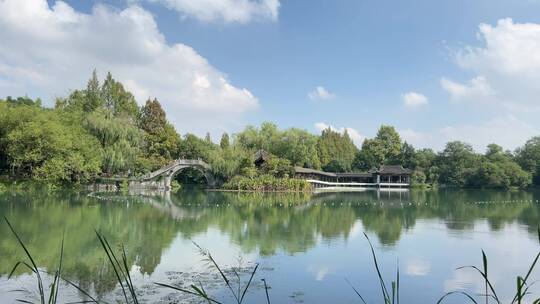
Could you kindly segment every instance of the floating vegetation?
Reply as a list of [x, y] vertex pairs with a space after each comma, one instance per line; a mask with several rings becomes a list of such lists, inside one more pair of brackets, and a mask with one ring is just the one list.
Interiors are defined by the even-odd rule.
[[[265, 279], [260, 279], [260, 274], [265, 268], [255, 264], [244, 267], [222, 267], [210, 252], [196, 245], [200, 253], [211, 268], [211, 273], [180, 272], [168, 271], [166, 283], [140, 285], [134, 284], [132, 265], [136, 255], [130, 254], [139, 250], [127, 250], [136, 247], [124, 236], [120, 236], [120, 242], [127, 242], [127, 246], [115, 246], [106, 239], [105, 234], [113, 236], [115, 229], [96, 231], [97, 241], [102, 247], [96, 256], [103, 256], [116, 280], [114, 285], [121, 303], [145, 303], [144, 295], [157, 294], [157, 290], [166, 289], [176, 293], [161, 298], [158, 303], [175, 303], [187, 301], [189, 303], [230, 303], [230, 299], [236, 304], [254, 302], [252, 295], [253, 289], [260, 292], [257, 303], [263, 302], [270, 303], [271, 298], [270, 289]], [[326, 224], [335, 230], [329, 230], [328, 235], [335, 235], [344, 231], [348, 231], [356, 219], [361, 218], [365, 229], [377, 233], [374, 222], [379, 222], [395, 218], [403, 218], [404, 212], [411, 211], [411, 218], [419, 216], [412, 212], [423, 212], [423, 218], [434, 216], [434, 211], [429, 207], [419, 206], [412, 202], [403, 202], [405, 210], [400, 209], [402, 204], [395, 201], [380, 202], [367, 200], [358, 203], [360, 208], [348, 208], [356, 202], [340, 198], [335, 200], [315, 201], [305, 209], [301, 206], [296, 206], [298, 213], [290, 213], [291, 217], [287, 219], [288, 228], [296, 224], [295, 220], [296, 216], [306, 218], [309, 214], [313, 214], [313, 223]], [[54, 267], [49, 264], [49, 272], [39, 268], [33, 255], [38, 249], [31, 252], [12, 224], [5, 218], [6, 222], [18, 245], [24, 252], [23, 260], [17, 261], [9, 275], [9, 279], [20, 268], [30, 271], [37, 287], [37, 296], [34, 302], [43, 303], [60, 303], [62, 282], [77, 290], [79, 294], [84, 295], [86, 303], [105, 303], [101, 298], [68, 280], [66, 274], [66, 259], [62, 234], [58, 229], [55, 233], [58, 237], [54, 242], [55, 254], [58, 243], [58, 257], [53, 254]], [[453, 217], [454, 222], [464, 223], [478, 212], [480, 218], [496, 219], [504, 223], [516, 218], [511, 213], [523, 214], [530, 213], [530, 206], [537, 204], [537, 200], [527, 199], [509, 199], [505, 200], [465, 201], [450, 204], [436, 203], [449, 209], [443, 209], [448, 218]], [[478, 266], [467, 266], [458, 268], [457, 272], [466, 269], [475, 271], [482, 278], [484, 286], [482, 294], [474, 294], [458, 290], [443, 295], [436, 303], [444, 303], [452, 297], [464, 297], [464, 302], [477, 303], [493, 303], [502, 304], [505, 300], [492, 280], [493, 266], [489, 264], [488, 255], [482, 250], [482, 264]], [[382, 300], [386, 304], [399, 304], [402, 285], [398, 266], [395, 276], [389, 282], [382, 277], [382, 270], [373, 245], [369, 237], [365, 234], [371, 253]], [[536, 287], [532, 280], [533, 272], [540, 257], [540, 251], [525, 272], [509, 282], [507, 286], [515, 286], [515, 293], [510, 304], [533, 303], [540, 304], [540, 299], [532, 299], [531, 293]], [[244, 211], [238, 214], [238, 221], [254, 215], [248, 203], [232, 204], [207, 200], [215, 208], [188, 220], [200, 223], [205, 220], [217, 222], [223, 217], [211, 217], [216, 214], [227, 213], [222, 208], [237, 208]], [[275, 212], [275, 227], [281, 227], [288, 210], [281, 207], [294, 207], [285, 203], [267, 201], [269, 205], [280, 209], [263, 208]], [[361, 302], [366, 303], [363, 292], [360, 288], [347, 281]], [[531, 217], [528, 223], [533, 230], [539, 218]], [[303, 300], [303, 293], [293, 293], [294, 300]], [[178, 205], [184, 208], [192, 203], [185, 201]], [[33, 302], [26, 298], [20, 298], [20, 302], [28, 303]], [[166, 217], [155, 217], [163, 224]], [[58, 215], [65, 217], [66, 213], [59, 209]], [[269, 221], [265, 224], [271, 229], [274, 222]], [[116, 219], [126, 225], [126, 218]], [[244, 226], [252, 231], [256, 231], [256, 227]], [[540, 240], [540, 230], [529, 232], [537, 233]], [[153, 218], [146, 213], [145, 220]], [[190, 207], [197, 208], [198, 204], [193, 203]], [[172, 236], [178, 230], [171, 229]], [[258, 221], [252, 220], [253, 225], [257, 225]], [[311, 229], [306, 229], [311, 237]], [[284, 230], [284, 236], [290, 235]], [[362, 211], [355, 214], [355, 210]], [[154, 296], [152, 302], [156, 301]]]
[[[62, 262], [64, 254], [64, 243], [62, 238], [60, 250], [59, 264], [58, 268], [54, 273], [53, 282], [49, 287], [49, 291], [46, 290], [42, 276], [43, 273], [51, 275], [50, 273], [39, 269], [32, 255], [25, 244], [7, 218], [4, 217], [5, 221], [21, 247], [24, 250], [27, 260], [17, 262], [14, 266], [8, 277], [9, 280], [19, 267], [27, 267], [35, 276], [36, 282], [38, 289], [39, 303], [44, 304], [56, 304], [58, 300], [60, 281], [63, 281], [75, 288], [89, 299], [87, 300], [71, 303], [108, 303], [106, 302], [97, 300], [81, 287], [62, 277]], [[253, 280], [260, 264], [256, 264], [251, 268], [233, 267], [229, 269], [223, 269], [216, 261], [210, 252], [195, 244], [201, 254], [206, 260], [219, 274], [219, 278], [225, 285], [237, 304], [243, 304], [249, 289], [256, 285]], [[100, 243], [109, 263], [113, 270], [119, 287], [121, 291], [122, 297], [126, 304], [140, 304], [139, 293], [136, 289], [130, 273], [130, 269], [125, 247], [121, 244], [120, 249], [120, 257], [116, 254], [106, 237], [96, 230], [96, 235]], [[183, 287], [182, 282], [178, 282], [174, 285], [156, 282], [154, 285], [170, 289], [203, 299], [209, 303], [213, 303], [220, 304], [221, 302], [211, 297], [207, 292], [201, 280], [199, 280], [198, 285], [190, 284], [189, 287]], [[270, 300], [268, 292], [269, 288], [265, 279], [260, 280], [264, 285], [265, 294], [268, 304]], [[246, 283], [242, 281], [243, 274], [248, 274], [249, 278]], [[34, 303], [25, 299], [17, 299], [18, 302], [25, 303]], [[182, 277], [180, 273], [168, 272], [172, 276]], [[216, 285], [215, 280], [212, 284]], [[200, 278], [200, 274], [196, 277]]]

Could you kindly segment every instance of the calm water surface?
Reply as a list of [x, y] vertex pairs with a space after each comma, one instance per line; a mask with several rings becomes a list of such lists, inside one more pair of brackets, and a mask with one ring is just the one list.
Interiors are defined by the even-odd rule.
[[[239, 267], [245, 281], [247, 270], [256, 263], [261, 264], [253, 287], [247, 295], [247, 303], [266, 303], [260, 279], [265, 278], [271, 287], [270, 292], [271, 303], [361, 303], [345, 280], [347, 279], [363, 294], [368, 303], [380, 303], [380, 289], [364, 232], [370, 237], [375, 246], [383, 273], [389, 282], [394, 277], [398, 263], [401, 274], [401, 303], [434, 303], [446, 292], [456, 290], [482, 294], [483, 284], [480, 276], [469, 270], [454, 270], [462, 265], [481, 265], [481, 249], [488, 254], [491, 279], [500, 297], [509, 301], [515, 288], [516, 276], [525, 274], [533, 258], [540, 249], [536, 232], [540, 219], [540, 192], [434, 191], [299, 194], [250, 194], [192, 191], [169, 194], [126, 195], [108, 194], [89, 196], [85, 193], [5, 193], [0, 195], [0, 214], [7, 216], [16, 228], [43, 270], [54, 270], [58, 262], [61, 238], [65, 231], [64, 276], [106, 301], [121, 300], [114, 275], [97, 240], [94, 229], [100, 230], [114, 245], [125, 244], [141, 303], [199, 303], [194, 299], [156, 287], [153, 282], [189, 285], [200, 281], [209, 293], [226, 303], [233, 302], [215, 272], [201, 256], [194, 242], [210, 251], [223, 268]], [[35, 300], [35, 282], [28, 272], [19, 271], [8, 281], [7, 276], [16, 262], [23, 258], [23, 253], [3, 221], [0, 225], [0, 303], [13, 303], [16, 299]], [[62, 303], [85, 299], [75, 289], [62, 285]], [[448, 298], [447, 303], [464, 303], [463, 298]], [[533, 273], [533, 279], [540, 279], [540, 268]], [[540, 297], [540, 287], [531, 291]]]

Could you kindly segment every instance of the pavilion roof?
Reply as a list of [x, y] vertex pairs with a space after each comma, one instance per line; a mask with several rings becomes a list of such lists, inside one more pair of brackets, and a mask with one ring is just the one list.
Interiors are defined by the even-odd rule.
[[349, 177], [353, 178], [358, 177], [372, 177], [372, 173], [366, 172], [348, 172], [344, 173], [337, 173], [335, 174], [339, 177]]
[[382, 165], [376, 170], [371, 170], [370, 173], [387, 174], [411, 174], [412, 170], [406, 168], [402, 168], [404, 167], [400, 165]]
[[334, 177], [338, 176], [335, 173], [322, 171], [308, 168], [306, 168], [295, 166], [294, 169], [295, 169], [295, 173], [314, 174], [317, 174], [327, 176]]
[[270, 158], [271, 154], [262, 149], [259, 149], [259, 150], [255, 152], [254, 156], [253, 156], [255, 160], [255, 163], [260, 163], [265, 162]]

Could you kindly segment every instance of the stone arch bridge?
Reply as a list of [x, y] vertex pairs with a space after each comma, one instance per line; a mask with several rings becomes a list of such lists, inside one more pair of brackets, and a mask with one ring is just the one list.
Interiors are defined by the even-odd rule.
[[211, 170], [211, 166], [202, 160], [184, 159], [179, 159], [164, 167], [140, 177], [130, 182], [130, 188], [150, 189], [169, 190], [171, 189], [171, 182], [176, 174], [187, 168], [192, 168], [200, 171], [206, 178], [208, 187], [216, 187], [216, 182]]

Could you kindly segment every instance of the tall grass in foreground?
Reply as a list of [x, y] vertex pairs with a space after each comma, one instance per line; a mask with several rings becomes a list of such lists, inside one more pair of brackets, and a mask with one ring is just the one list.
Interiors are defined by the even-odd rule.
[[[245, 296], [252, 283], [253, 278], [260, 264], [255, 264], [255, 266], [252, 270], [248, 281], [243, 287], [242, 284], [241, 277], [239, 273], [240, 269], [231, 268], [235, 277], [236, 285], [234, 286], [231, 278], [229, 278], [221, 268], [208, 250], [202, 248], [198, 244], [194, 243], [195, 246], [199, 249], [199, 253], [205, 258], [207, 262], [219, 272], [221, 278], [225, 283], [231, 295], [234, 299], [236, 304], [240, 304], [244, 303]], [[208, 301], [208, 303], [212, 303], [221, 304], [221, 302], [210, 297], [206, 292], [202, 284], [199, 281], [199, 287], [193, 284], [190, 286], [191, 290], [167, 284], [159, 283], [155, 283], [157, 285], [175, 290], [200, 297]], [[266, 295], [267, 303], [270, 303], [266, 281], [263, 279]]]
[[[49, 295], [47, 296], [42, 277], [40, 273], [50, 273], [43, 271], [38, 268], [32, 255], [7, 218], [4, 218], [11, 231], [24, 251], [28, 261], [20, 261], [16, 263], [8, 277], [10, 279], [19, 266], [25, 266], [35, 274], [38, 287], [39, 303], [44, 304], [56, 304], [58, 300], [59, 285], [61, 280], [72, 286], [90, 299], [76, 302], [70, 302], [70, 304], [83, 303], [107, 303], [94, 298], [89, 293], [70, 281], [61, 277], [64, 243], [64, 239], [62, 238], [60, 253], [60, 259], [58, 269], [55, 271], [53, 281], [49, 289]], [[100, 232], [96, 231], [97, 237], [102, 247], [113, 270], [123, 295], [126, 304], [139, 304], [139, 300], [133, 283], [131, 278], [129, 264], [127, 258], [125, 247], [121, 244], [121, 254], [118, 258], [108, 241]], [[240, 274], [237, 269], [231, 268], [235, 277], [236, 285], [233, 286], [233, 280], [228, 277], [208, 251], [195, 244], [199, 251], [207, 260], [219, 273], [235, 301], [238, 304], [244, 303], [245, 296], [251, 285], [259, 264], [256, 264], [250, 273], [250, 277], [247, 283], [243, 286]], [[205, 300], [209, 303], [221, 304], [223, 303], [209, 296], [201, 282], [199, 282], [199, 286], [191, 284], [191, 290], [167, 284], [155, 282], [156, 285], [199, 297]], [[270, 304], [270, 300], [266, 280], [262, 279], [264, 285], [267, 303]], [[17, 299], [18, 302], [25, 303], [34, 303], [23, 299]], [[25, 291], [23, 290], [13, 290], [16, 291]]]
[[121, 288], [126, 303], [130, 303], [137, 304], [139, 303], [135, 289], [131, 279], [125, 248], [122, 244], [121, 249], [121, 254], [122, 263], [120, 263], [106, 238], [97, 231], [96, 232], [97, 238], [98, 238], [102, 247], [106, 254], [110, 264], [112, 267], [118, 282]]
[[[4, 219], [23, 250], [28, 261], [19, 261], [14, 266], [8, 277], [10, 279], [19, 266], [24, 266], [35, 274], [38, 287], [39, 303], [44, 304], [55, 304], [58, 300], [58, 294], [60, 282], [61, 280], [77, 289], [92, 301], [74, 302], [77, 303], [99, 303], [92, 296], [72, 282], [61, 277], [64, 246], [64, 236], [62, 239], [60, 250], [59, 266], [54, 273], [53, 281], [49, 287], [48, 297], [44, 286], [43, 281], [40, 273], [45, 273], [50, 274], [50, 273], [43, 271], [38, 268], [32, 255], [9, 221], [5, 216]], [[18, 302], [25, 303], [34, 303], [23, 299], [17, 299]], [[17, 291], [25, 291], [23, 290], [14, 290]]]
[[[377, 274], [384, 304], [399, 304], [399, 293], [400, 285], [399, 266], [396, 272], [396, 280], [391, 282], [391, 293], [389, 293], [381, 273], [374, 248], [368, 236], [364, 233], [370, 247], [374, 264]], [[476, 295], [484, 298], [486, 304], [492, 303], [501, 304], [503, 303], [498, 296], [495, 288], [489, 279], [488, 274], [488, 257], [482, 249], [482, 267], [472, 266], [465, 266], [457, 268], [456, 270], [469, 269], [473, 269], [483, 277], [485, 289], [484, 294]], [[534, 259], [527, 272], [524, 276], [517, 276], [516, 281], [516, 293], [509, 304], [522, 304], [526, 296], [530, 294], [529, 289], [535, 282], [528, 284], [528, 280], [540, 257], [540, 251]], [[437, 302], [437, 304], [441, 303], [448, 297], [452, 295], [460, 295], [466, 298], [470, 303], [479, 304], [475, 296], [467, 292], [461, 291], [452, 291], [443, 295]], [[347, 280], [348, 283], [359, 298], [363, 304], [368, 304], [358, 290]], [[529, 303], [540, 304], [540, 297]], [[538, 230], [538, 238], [540, 243], [540, 227]]]
[[[488, 276], [488, 260], [484, 251], [482, 249], [482, 268], [475, 266], [465, 266], [457, 268], [457, 270], [466, 269], [473, 269], [481, 275], [484, 281], [485, 289], [484, 294], [479, 296], [485, 297], [485, 303], [487, 304], [493, 301], [498, 304], [502, 303], [498, 296], [496, 291]], [[540, 257], [540, 251], [534, 259], [527, 272], [524, 276], [517, 276], [516, 281], [516, 292], [510, 303], [511, 304], [521, 304], [524, 300], [525, 296], [529, 294], [529, 289], [535, 282], [528, 284], [527, 282]], [[441, 297], [437, 303], [441, 303], [448, 296], [455, 294], [459, 294], [464, 296], [471, 302], [476, 304], [480, 303], [470, 294], [462, 291], [452, 291]], [[540, 298], [537, 298], [531, 303], [536, 304], [540, 303]], [[538, 230], [538, 237], [540, 242], [540, 227]]]
[[[366, 233], [364, 231], [364, 235], [368, 242], [370, 247], [374, 264], [377, 274], [382, 294], [383, 304], [399, 304], [400, 300], [399, 295], [400, 285], [400, 281], [399, 266], [397, 267], [396, 276], [396, 280], [391, 282], [391, 293], [389, 293], [384, 280], [382, 276], [373, 245], [370, 240]], [[367, 303], [362, 296], [358, 290], [347, 280], [348, 283], [362, 302], [362, 303], [367, 304]]]
[[[7, 279], [9, 279], [19, 267], [25, 267], [35, 274], [40, 304], [57, 304], [59, 288], [61, 280], [75, 288], [89, 299], [69, 304], [84, 303], [107, 303], [102, 301], [98, 301], [87, 292], [72, 282], [62, 277], [62, 265], [64, 246], [64, 237], [60, 245], [59, 265], [53, 274], [39, 269], [32, 255], [8, 219], [4, 217], [7, 224], [23, 250], [27, 261], [20, 261], [15, 264]], [[121, 254], [118, 258], [107, 240], [103, 235], [96, 231], [97, 237], [114, 272], [126, 304], [139, 304], [139, 300], [131, 278], [125, 247], [121, 245]], [[200, 253], [213, 268], [218, 271], [230, 294], [237, 304], [242, 304], [249, 289], [252, 285], [253, 279], [260, 264], [256, 264], [250, 272], [249, 280], [243, 284], [239, 273], [240, 269], [231, 268], [235, 279], [229, 278], [216, 261], [210, 252], [195, 244]], [[475, 295], [462, 291], [452, 291], [445, 294], [438, 300], [437, 304], [441, 303], [448, 297], [452, 295], [462, 295], [469, 303], [480, 304], [478, 297], [484, 298], [485, 304], [495, 303], [499, 304], [503, 303], [497, 294], [496, 290], [488, 276], [488, 257], [482, 249], [482, 266], [463, 266], [455, 270], [472, 269], [482, 276], [485, 286], [483, 294]], [[391, 281], [391, 289], [389, 290], [382, 275], [374, 248], [368, 236], [364, 233], [369, 244], [381, 291], [383, 304], [400, 304], [400, 280], [399, 265], [397, 268], [395, 281]], [[540, 251], [534, 259], [527, 272], [524, 276], [516, 276], [516, 293], [509, 304], [523, 304], [534, 283], [527, 283], [540, 257]], [[210, 304], [223, 304], [208, 294], [200, 281], [198, 285], [193, 284], [188, 288], [155, 282], [157, 286], [163, 287], [201, 298]], [[54, 277], [47, 293], [41, 273], [45, 273]], [[269, 289], [266, 280], [262, 279], [264, 286], [267, 304], [270, 304]], [[363, 304], [367, 304], [360, 292], [347, 280], [349, 284]], [[527, 303], [540, 304], [540, 298]], [[16, 299], [22, 303], [34, 303], [23, 299]], [[538, 228], [538, 237], [540, 242], [540, 228]]]

